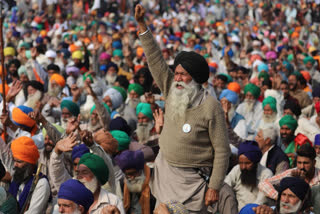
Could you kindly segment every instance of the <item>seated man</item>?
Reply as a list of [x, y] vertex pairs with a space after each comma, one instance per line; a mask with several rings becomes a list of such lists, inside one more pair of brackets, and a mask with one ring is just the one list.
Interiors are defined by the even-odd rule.
[[289, 160], [285, 153], [281, 150], [281, 148], [276, 145], [277, 133], [276, 129], [273, 127], [267, 127], [269, 128], [264, 128], [259, 130], [255, 139], [259, 146], [263, 154], [260, 163], [261, 165], [266, 167], [270, 169], [274, 174], [278, 174], [288, 169], [289, 167]]
[[310, 207], [311, 193], [309, 185], [303, 180], [299, 178], [293, 177], [286, 177], [281, 180], [280, 185], [279, 191], [278, 193], [280, 196], [277, 201], [275, 211], [269, 207], [264, 205], [252, 208], [253, 211], [257, 214], [262, 214], [267, 213], [271, 214], [276, 213], [282, 214], [293, 213], [304, 213], [309, 210]]
[[240, 144], [238, 152], [239, 164], [235, 166], [225, 178], [225, 182], [234, 190], [238, 204], [238, 211], [245, 205], [249, 203], [255, 202], [259, 204], [265, 204], [266, 198], [262, 192], [259, 192], [258, 186], [259, 182], [263, 180], [272, 176], [272, 171], [258, 163], [262, 156], [262, 154], [259, 148], [257, 143], [254, 141], [246, 141]]
[[127, 95], [126, 91], [122, 88], [117, 86], [113, 86], [113, 87], [104, 92], [103, 97], [103, 102], [107, 104], [109, 107], [111, 111], [111, 115], [110, 116], [112, 120], [118, 116], [120, 116], [117, 110], [125, 101], [127, 97]]
[[125, 175], [124, 182], [123, 193], [124, 191], [124, 206], [127, 213], [137, 213], [148, 214], [151, 212], [150, 205], [150, 189], [149, 185], [150, 175], [150, 169], [144, 165], [144, 156], [142, 152], [138, 150], [133, 152], [128, 150], [123, 152], [119, 155], [115, 157], [115, 161], [121, 169]]
[[92, 192], [90, 191], [80, 182], [78, 180], [70, 179], [63, 183], [60, 187], [60, 189], [58, 193], [58, 200], [59, 212], [62, 213], [73, 213], [86, 214], [88, 211], [94, 200], [94, 198]]
[[259, 189], [268, 197], [272, 199], [277, 200], [279, 195], [274, 186], [279, 184], [282, 179], [286, 177], [299, 177], [305, 180], [311, 187], [320, 184], [320, 170], [317, 168], [315, 168], [315, 160], [316, 154], [314, 148], [308, 144], [304, 144], [298, 149], [297, 154], [297, 168], [289, 169], [284, 172], [267, 179], [263, 181], [259, 184]]
[[259, 124], [259, 128], [273, 127], [277, 127], [276, 125], [276, 121], [278, 121], [277, 114], [277, 105], [275, 97], [269, 96], [265, 98], [262, 103], [263, 111], [262, 119]]

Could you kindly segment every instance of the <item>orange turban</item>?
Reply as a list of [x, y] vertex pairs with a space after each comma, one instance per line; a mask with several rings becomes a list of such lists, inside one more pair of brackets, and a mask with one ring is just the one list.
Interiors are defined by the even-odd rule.
[[37, 129], [36, 121], [32, 119], [28, 116], [28, 113], [33, 112], [33, 109], [29, 107], [25, 106], [19, 106], [12, 109], [12, 120], [15, 125], [24, 127], [32, 130], [30, 132], [32, 137], [35, 133], [36, 133]]
[[14, 158], [27, 162], [31, 164], [36, 164], [39, 158], [39, 154], [38, 149], [31, 137], [22, 136], [12, 141], [11, 146], [12, 153]]
[[50, 79], [50, 83], [51, 82], [54, 80], [57, 84], [61, 86], [61, 88], [64, 88], [66, 83], [64, 77], [59, 74], [56, 74], [56, 73], [52, 75]]
[[240, 85], [236, 82], [232, 82], [228, 84], [227, 88], [232, 91], [237, 92], [235, 93], [240, 94], [241, 90], [241, 89]]
[[[6, 83], [5, 85], [5, 94], [6, 96], [10, 88]], [[1, 87], [3, 87], [1, 83], [0, 86], [0, 93], [3, 94], [3, 88]]]
[[142, 56], [144, 52], [142, 47], [138, 47], [136, 51], [136, 55], [140, 57]]
[[299, 33], [295, 31], [295, 33], [294, 31], [291, 35], [291, 38], [299, 38]]
[[300, 72], [306, 81], [309, 82], [311, 78], [311, 77], [308, 71], [302, 71]]

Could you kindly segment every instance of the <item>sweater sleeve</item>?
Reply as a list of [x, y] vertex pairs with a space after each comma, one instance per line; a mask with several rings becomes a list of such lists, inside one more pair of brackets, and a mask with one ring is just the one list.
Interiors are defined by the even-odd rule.
[[213, 167], [211, 175], [209, 184], [209, 188], [216, 189], [214, 190], [219, 190], [223, 183], [227, 170], [229, 161], [230, 153], [229, 141], [227, 133], [227, 129], [223, 112], [221, 106], [216, 102], [215, 107], [216, 111], [215, 112], [215, 116], [209, 123], [209, 136], [214, 150], [214, 154]]
[[140, 38], [143, 49], [146, 56], [149, 68], [152, 75], [156, 83], [160, 89], [166, 99], [174, 76], [169, 67], [164, 59], [161, 51], [159, 46], [153, 37], [152, 33], [149, 30], [146, 34], [140, 35]]

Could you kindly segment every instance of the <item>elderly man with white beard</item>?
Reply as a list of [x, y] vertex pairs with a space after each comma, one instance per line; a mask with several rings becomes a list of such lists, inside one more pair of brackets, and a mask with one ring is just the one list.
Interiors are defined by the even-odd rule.
[[41, 83], [35, 80], [33, 80], [29, 82], [28, 81], [26, 85], [27, 89], [27, 99], [25, 103], [23, 105], [27, 106], [34, 109], [36, 107], [37, 101], [38, 103], [41, 99], [43, 95], [44, 87]]
[[219, 98], [226, 116], [227, 123], [229, 123], [231, 127], [237, 135], [241, 138], [246, 139], [247, 137], [247, 130], [245, 118], [241, 115], [235, 111], [235, 104], [236, 106], [238, 100], [238, 96], [237, 93], [232, 91], [228, 89], [224, 89], [221, 93]]
[[243, 103], [242, 103], [237, 107], [236, 112], [243, 116], [245, 118], [248, 131], [248, 139], [253, 139], [258, 129], [259, 121], [261, 120], [262, 116], [262, 103], [257, 100], [260, 95], [261, 91], [259, 87], [251, 83], [250, 83], [245, 86], [244, 91], [245, 98]]
[[276, 100], [274, 97], [270, 96], [269, 96], [265, 98], [262, 103], [263, 112], [262, 119], [259, 124], [259, 129], [263, 128], [272, 127], [278, 127], [276, 123], [280, 120], [279, 119], [277, 116], [277, 109]]
[[127, 151], [129, 150], [123, 152], [115, 157], [115, 161], [121, 169], [125, 175], [123, 191], [124, 195], [124, 206], [126, 213], [134, 213], [149, 214], [152, 209], [150, 203], [150, 189], [149, 185], [150, 175], [150, 169], [144, 163], [144, 157], [143, 152], [139, 150], [135, 151]]
[[228, 164], [230, 153], [226, 124], [221, 106], [219, 102], [205, 92], [201, 85], [207, 81], [209, 77], [209, 68], [205, 59], [200, 55], [194, 52], [182, 52], [177, 55], [174, 62], [174, 74], [170, 69], [163, 57], [160, 49], [151, 32], [148, 28], [144, 20], [145, 9], [141, 5], [137, 5], [135, 9], [135, 17], [139, 25], [141, 43], [148, 62], [149, 68], [154, 79], [166, 100], [166, 112], [164, 118], [164, 125], [160, 136], [159, 145], [161, 145], [161, 149], [155, 161], [154, 172], [150, 185], [152, 193], [160, 204], [169, 200], [178, 200], [186, 206], [190, 213], [207, 213], [208, 207], [219, 200], [219, 191], [222, 186]]

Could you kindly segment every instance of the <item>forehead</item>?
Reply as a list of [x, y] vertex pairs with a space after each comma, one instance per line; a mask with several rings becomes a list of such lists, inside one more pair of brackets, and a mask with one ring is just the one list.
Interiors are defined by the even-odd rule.
[[82, 164], [81, 163], [78, 167], [78, 170], [81, 171], [87, 171], [91, 172], [91, 171], [86, 165]]
[[138, 119], [148, 119], [148, 117], [147, 116], [140, 112], [138, 115]]
[[298, 154], [297, 158], [297, 162], [309, 162], [312, 160], [308, 157], [300, 156]]
[[175, 68], [175, 73], [184, 73], [182, 74], [188, 73], [180, 64]]
[[252, 161], [251, 161], [243, 154], [242, 153], [239, 157], [239, 162], [248, 163], [252, 163]]
[[296, 196], [288, 187], [287, 189], [285, 189], [282, 193], [282, 194], [286, 194]]
[[73, 201], [65, 199], [58, 198], [58, 204], [70, 205], [75, 204]]

